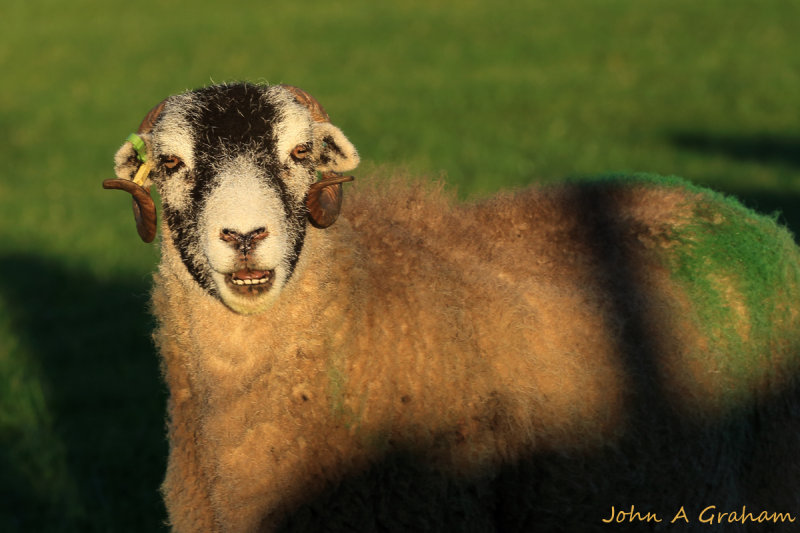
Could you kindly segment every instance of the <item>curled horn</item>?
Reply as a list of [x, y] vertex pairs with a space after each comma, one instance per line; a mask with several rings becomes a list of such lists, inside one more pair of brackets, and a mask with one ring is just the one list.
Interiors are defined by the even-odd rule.
[[314, 184], [310, 187], [306, 197], [305, 203], [309, 213], [309, 218], [311, 222], [315, 227], [323, 229], [328, 227], [335, 222], [341, 209], [342, 201], [342, 183], [355, 180], [353, 176], [343, 176], [333, 172], [322, 174], [322, 179]]
[[[312, 184], [307, 193], [305, 201], [310, 222], [317, 228], [327, 228], [335, 222], [340, 212], [343, 198], [342, 183], [355, 180], [352, 176], [343, 176], [335, 172], [327, 172], [322, 174], [320, 181]], [[288, 85], [281, 85], [292, 93], [296, 101], [308, 108], [314, 121], [319, 123], [330, 122], [329, 116], [320, 103], [308, 93], [300, 88]]]
[[138, 234], [143, 241], [147, 243], [154, 241], [156, 233], [156, 209], [149, 190], [137, 184], [131, 180], [123, 179], [108, 179], [103, 182], [104, 189], [118, 189], [123, 190], [131, 194], [133, 198], [132, 206]]
[[[103, 181], [103, 188], [124, 190], [132, 195], [133, 201], [133, 210], [137, 231], [141, 239], [147, 243], [152, 242], [156, 236], [157, 226], [156, 209], [149, 190], [130, 179], [108, 179]], [[149, 133], [152, 129], [166, 102], [166, 99], [150, 110], [141, 123], [137, 131], [138, 135]], [[145, 175], [141, 178], [143, 182], [152, 163], [148, 161], [141, 164], [137, 179], [144, 168]]]

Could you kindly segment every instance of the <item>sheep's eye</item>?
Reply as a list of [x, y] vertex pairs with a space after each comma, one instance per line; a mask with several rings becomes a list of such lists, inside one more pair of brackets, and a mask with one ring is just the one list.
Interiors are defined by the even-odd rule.
[[176, 170], [182, 167], [183, 163], [179, 157], [175, 156], [163, 156], [162, 159], [162, 163], [165, 168], [169, 170]]
[[309, 145], [303, 144], [298, 145], [292, 150], [291, 155], [294, 160], [301, 160], [306, 158], [310, 153]]
[[164, 166], [168, 168], [178, 168], [183, 162], [180, 158], [173, 155], [164, 158]]

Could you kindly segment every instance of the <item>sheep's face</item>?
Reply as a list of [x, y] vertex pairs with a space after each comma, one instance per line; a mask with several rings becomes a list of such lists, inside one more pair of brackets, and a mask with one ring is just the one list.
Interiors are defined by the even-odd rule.
[[[308, 210], [304, 200], [318, 172], [351, 170], [359, 163], [355, 149], [338, 128], [313, 116], [312, 110], [300, 103], [292, 92], [283, 86], [241, 85], [212, 87], [168, 98], [149, 132], [141, 135], [146, 144], [148, 160], [154, 165], [148, 177], [156, 186], [160, 195], [169, 237], [180, 254], [182, 263], [197, 283], [234, 311], [244, 314], [259, 313], [270, 306], [292, 275], [301, 253], [308, 226]], [[116, 155], [118, 178], [131, 179], [140, 165], [132, 144], [127, 141]]]

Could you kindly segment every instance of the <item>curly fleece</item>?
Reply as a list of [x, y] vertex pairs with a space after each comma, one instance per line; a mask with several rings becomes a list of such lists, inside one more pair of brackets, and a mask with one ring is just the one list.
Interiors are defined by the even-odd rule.
[[[460, 204], [436, 187], [384, 181], [348, 188], [342, 218], [327, 230], [308, 228], [295, 272], [270, 310], [254, 316], [237, 315], [200, 287], [186, 270], [167, 226], [162, 224], [162, 260], [153, 289], [153, 311], [159, 323], [155, 335], [169, 392], [169, 463], [163, 491], [174, 531], [354, 530], [359, 531], [607, 531], [610, 507], [656, 512], [663, 522], [645, 525], [659, 531], [683, 505], [693, 521], [684, 530], [702, 529], [695, 514], [707, 505], [800, 512], [798, 396], [800, 255], [790, 236], [771, 221], [743, 209], [727, 212], [720, 197], [676, 180], [634, 177], [519, 191], [473, 204]], [[736, 260], [703, 269], [707, 232], [717, 232], [732, 242], [739, 238], [726, 224], [731, 216], [742, 217], [734, 227], [762, 245], [778, 265], [768, 287], [745, 282]], [[749, 326], [759, 311], [750, 295], [754, 289], [770, 301], [768, 334]], [[701, 298], [693, 289], [701, 280], [715, 298]], [[745, 342], [748, 350], [730, 351]]]

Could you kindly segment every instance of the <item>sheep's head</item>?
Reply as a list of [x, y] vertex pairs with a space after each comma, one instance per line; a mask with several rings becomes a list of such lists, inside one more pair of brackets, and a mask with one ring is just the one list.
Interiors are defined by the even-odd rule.
[[341, 183], [353, 179], [336, 174], [355, 168], [360, 160], [354, 147], [337, 127], [331, 124], [323, 108], [304, 91], [287, 85], [264, 86], [239, 84], [210, 87], [167, 98], [146, 116], [136, 135], [132, 135], [115, 156], [117, 179], [104, 181], [104, 187], [126, 190], [133, 195], [137, 228], [142, 239], [150, 243], [156, 234], [155, 207], [148, 191], [153, 184], [160, 193], [168, 234], [188, 271], [203, 288], [233, 310], [243, 314], [259, 313], [271, 304], [294, 271], [302, 249], [309, 223], [320, 229], [334, 223], [341, 205]]

